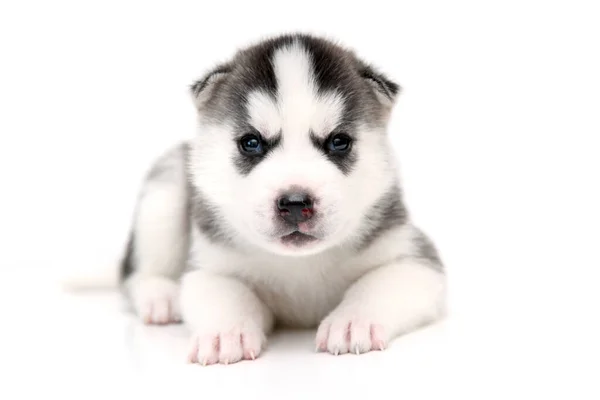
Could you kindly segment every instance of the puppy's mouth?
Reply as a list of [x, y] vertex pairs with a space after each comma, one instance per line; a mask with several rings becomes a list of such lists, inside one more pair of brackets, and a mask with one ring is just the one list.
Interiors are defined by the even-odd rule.
[[307, 245], [318, 240], [316, 237], [303, 233], [299, 231], [295, 231], [289, 234], [288, 234], [281, 237], [281, 243], [287, 246], [294, 247], [302, 247]]

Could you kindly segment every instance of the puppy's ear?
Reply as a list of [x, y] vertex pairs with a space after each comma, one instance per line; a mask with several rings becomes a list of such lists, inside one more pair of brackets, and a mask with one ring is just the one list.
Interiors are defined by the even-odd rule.
[[383, 74], [375, 70], [373, 67], [367, 66], [360, 71], [361, 75], [371, 86], [380, 102], [384, 105], [389, 107], [393, 106], [401, 90], [399, 85], [388, 78]]
[[197, 81], [190, 86], [190, 90], [194, 103], [200, 111], [231, 72], [231, 68], [226, 65], [221, 65], [208, 73], [201, 79]]

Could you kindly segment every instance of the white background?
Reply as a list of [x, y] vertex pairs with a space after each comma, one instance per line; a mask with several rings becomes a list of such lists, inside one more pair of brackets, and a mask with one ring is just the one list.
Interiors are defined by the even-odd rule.
[[[6, 398], [76, 391], [96, 394], [122, 383], [138, 394], [202, 396], [239, 396], [336, 398], [362, 392], [372, 397], [391, 390], [387, 398], [437, 398], [448, 394], [482, 398], [535, 398], [548, 393], [571, 398], [594, 398], [600, 367], [599, 323], [600, 243], [600, 15], [596, 1], [373, 2], [253, 2], [4, 1], [0, 8], [0, 264], [3, 325], [2, 362], [20, 391]], [[297, 345], [286, 348], [286, 340], [260, 363], [210, 369], [179, 369], [180, 342], [164, 330], [138, 333], [149, 345], [141, 351], [145, 364], [161, 372], [141, 382], [134, 380], [149, 370], [124, 368], [131, 346], [120, 342], [127, 324], [113, 297], [75, 299], [61, 295], [53, 284], [65, 270], [94, 271], [118, 258], [127, 233], [139, 181], [150, 161], [170, 144], [194, 134], [194, 116], [187, 86], [240, 47], [268, 35], [296, 30], [324, 34], [356, 49], [359, 55], [380, 67], [404, 87], [389, 130], [400, 158], [407, 202], [416, 222], [436, 240], [449, 271], [451, 316], [441, 327], [399, 342], [390, 352], [338, 361], [303, 353], [312, 336], [288, 339]], [[160, 347], [177, 356], [161, 365]]]

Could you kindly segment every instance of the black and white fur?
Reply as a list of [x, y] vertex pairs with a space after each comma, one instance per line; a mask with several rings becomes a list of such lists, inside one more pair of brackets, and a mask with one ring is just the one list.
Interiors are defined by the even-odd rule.
[[[268, 39], [238, 52], [231, 61], [214, 69], [190, 88], [198, 115], [197, 136], [165, 153], [150, 170], [140, 194], [129, 244], [122, 265], [122, 285], [140, 317], [148, 323], [168, 323], [183, 320], [194, 332], [189, 359], [202, 364], [229, 363], [258, 357], [265, 348], [266, 338], [275, 325], [304, 328], [317, 328], [316, 349], [336, 354], [383, 350], [394, 338], [444, 316], [445, 279], [442, 264], [431, 241], [412, 223], [404, 206], [397, 165], [387, 134], [388, 120], [400, 87], [359, 59], [353, 52], [322, 38], [297, 33]], [[300, 188], [315, 197], [315, 217], [301, 227], [292, 228], [278, 216], [274, 204], [281, 193]], [[238, 140], [250, 131], [260, 135], [268, 149], [261, 157], [248, 157], [239, 148]], [[351, 151], [341, 156], [326, 152], [327, 139], [340, 131], [352, 138]], [[283, 243], [281, 238], [298, 229], [316, 239], [307, 243]]]

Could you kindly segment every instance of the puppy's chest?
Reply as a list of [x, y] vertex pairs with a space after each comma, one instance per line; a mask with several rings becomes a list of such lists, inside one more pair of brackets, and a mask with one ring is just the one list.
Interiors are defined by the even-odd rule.
[[281, 325], [293, 327], [310, 328], [315, 326], [334, 308], [338, 305], [347, 289], [356, 279], [356, 274], [334, 265], [281, 265], [277, 267], [260, 268], [260, 274], [247, 273], [248, 271], [242, 272], [243, 277], [273, 312]]
[[279, 324], [287, 327], [308, 328], [314, 327], [332, 310], [339, 304], [349, 286], [364, 273], [363, 268], [339, 259], [326, 259], [320, 258], [299, 260], [274, 258], [268, 259], [252, 259], [230, 256], [216, 263], [210, 262], [200, 266], [218, 273], [235, 277], [245, 282], [273, 312]]

